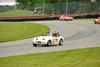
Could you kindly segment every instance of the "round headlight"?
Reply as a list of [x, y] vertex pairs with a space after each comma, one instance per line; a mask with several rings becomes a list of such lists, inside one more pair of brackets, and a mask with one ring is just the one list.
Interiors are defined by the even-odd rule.
[[42, 39], [45, 40], [45, 38]]

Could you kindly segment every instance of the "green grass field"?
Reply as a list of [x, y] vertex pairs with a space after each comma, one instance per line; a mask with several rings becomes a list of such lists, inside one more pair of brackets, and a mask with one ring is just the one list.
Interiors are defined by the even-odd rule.
[[33, 11], [23, 10], [11, 10], [13, 11], [2, 12], [0, 13], [0, 17], [10, 17], [23, 16], [39, 16], [44, 14], [34, 14]]
[[49, 31], [49, 28], [46, 26], [38, 24], [32, 23], [28, 23], [18, 22], [20, 23], [16, 22], [0, 22], [0, 42], [2, 42], [13, 41], [22, 39], [31, 38], [31, 37], [39, 35], [45, 33]]
[[80, 18], [82, 19], [77, 19], [80, 21], [94, 21], [95, 18]]
[[94, 47], [96, 48], [91, 48], [79, 49], [64, 51], [53, 52], [45, 53], [40, 53], [34, 54], [24, 55], [16, 56], [4, 57], [0, 57], [0, 67], [100, 67], [100, 47]]

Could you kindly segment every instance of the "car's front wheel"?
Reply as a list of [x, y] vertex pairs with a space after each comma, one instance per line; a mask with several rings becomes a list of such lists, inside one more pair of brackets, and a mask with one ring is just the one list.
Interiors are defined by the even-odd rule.
[[46, 46], [50, 46], [51, 45], [51, 41], [49, 40], [46, 45]]
[[94, 22], [96, 24], [97, 24], [95, 20]]
[[59, 42], [59, 45], [63, 45], [63, 41], [62, 38]]
[[37, 44], [33, 44], [34, 47], [37, 47]]

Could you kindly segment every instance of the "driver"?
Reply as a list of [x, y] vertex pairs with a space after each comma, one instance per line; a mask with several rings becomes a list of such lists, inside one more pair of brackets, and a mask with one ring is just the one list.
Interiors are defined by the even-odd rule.
[[59, 37], [60, 36], [59, 32], [55, 31], [54, 31], [52, 35], [54, 37]]

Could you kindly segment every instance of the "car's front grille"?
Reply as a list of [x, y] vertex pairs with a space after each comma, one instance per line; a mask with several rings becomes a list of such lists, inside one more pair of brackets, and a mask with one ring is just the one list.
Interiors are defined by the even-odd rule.
[[36, 41], [37, 44], [41, 44], [43, 42], [39, 41]]

